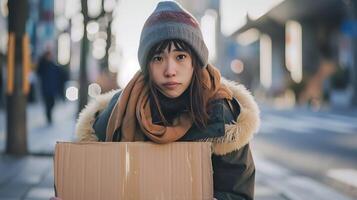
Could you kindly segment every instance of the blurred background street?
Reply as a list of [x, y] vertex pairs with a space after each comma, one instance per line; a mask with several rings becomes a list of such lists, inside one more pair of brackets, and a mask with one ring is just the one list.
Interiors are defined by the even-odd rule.
[[[249, 0], [179, 0], [200, 22], [205, 41], [210, 51], [209, 60], [219, 69], [224, 77], [239, 82], [248, 88], [259, 103], [262, 122], [260, 130], [255, 136], [251, 145], [257, 169], [256, 200], [348, 200], [357, 199], [357, 0]], [[88, 102], [97, 96], [113, 89], [123, 88], [140, 66], [136, 57], [140, 33], [144, 21], [154, 8], [156, 0], [0, 0], [0, 200], [10, 199], [43, 200], [54, 196], [53, 181], [53, 152], [56, 141], [75, 141], [74, 129], [78, 113]]]

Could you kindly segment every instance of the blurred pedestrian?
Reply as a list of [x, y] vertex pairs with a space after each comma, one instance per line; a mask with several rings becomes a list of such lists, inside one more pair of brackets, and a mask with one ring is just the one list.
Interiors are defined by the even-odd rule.
[[134, 76], [124, 89], [106, 94], [89, 104], [82, 112], [78, 121], [76, 132], [80, 141], [151, 141], [162, 144], [178, 141], [211, 141], [213, 145], [212, 165], [213, 169], [214, 195], [215, 199], [245, 199], [250, 200], [254, 198], [255, 168], [249, 145], [250, 140], [259, 127], [259, 110], [252, 96], [244, 86], [223, 79], [217, 68], [208, 63], [208, 50], [202, 36], [199, 24], [196, 19], [179, 5], [173, 1], [159, 2], [157, 7], [147, 20], [142, 30], [139, 45], [138, 57], [141, 69]]
[[310, 106], [315, 110], [319, 110], [323, 101], [323, 87], [324, 81], [329, 79], [328, 78], [336, 71], [336, 63], [329, 59], [325, 59], [323, 57], [320, 61], [317, 72], [307, 81], [306, 85], [303, 90], [299, 96], [298, 101], [300, 105], [303, 105], [307, 103]]
[[52, 111], [55, 105], [55, 98], [59, 91], [60, 87], [59, 88], [60, 82], [59, 71], [58, 67], [52, 60], [52, 54], [50, 50], [46, 50], [44, 54], [41, 57], [39, 61], [37, 72], [39, 77], [41, 87], [41, 91], [44, 103], [45, 103], [45, 110], [47, 122], [50, 126], [52, 123]]

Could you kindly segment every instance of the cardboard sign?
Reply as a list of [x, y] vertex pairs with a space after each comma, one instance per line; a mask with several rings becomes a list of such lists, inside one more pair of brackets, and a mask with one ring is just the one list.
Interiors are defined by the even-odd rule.
[[213, 200], [213, 185], [211, 155], [211, 143], [195, 142], [179, 142], [167, 144], [157, 144], [146, 142], [102, 142], [80, 143], [71, 143], [61, 142], [56, 144], [54, 163], [54, 171], [56, 195], [64, 200], [89, 200], [150, 199], [176, 200], [195, 199], [202, 199]]

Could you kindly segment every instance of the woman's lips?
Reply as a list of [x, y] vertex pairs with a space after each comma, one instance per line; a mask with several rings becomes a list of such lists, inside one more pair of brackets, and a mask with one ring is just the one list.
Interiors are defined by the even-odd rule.
[[176, 87], [180, 85], [180, 83], [174, 82], [166, 82], [168, 83], [164, 83], [163, 86], [166, 88], [171, 90], [176, 89]]

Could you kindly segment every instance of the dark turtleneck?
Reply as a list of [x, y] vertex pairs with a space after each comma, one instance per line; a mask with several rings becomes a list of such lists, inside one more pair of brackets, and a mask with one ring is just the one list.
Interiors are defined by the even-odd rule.
[[[181, 113], [189, 110], [190, 100], [189, 93], [190, 91], [189, 86], [180, 96], [175, 98], [171, 98], [167, 97], [159, 91], [157, 93], [160, 106], [162, 112], [167, 121], [171, 124], [174, 118], [175, 118]], [[154, 99], [151, 94], [149, 95], [150, 101], [150, 105], [152, 117], [152, 121], [153, 123], [163, 125], [163, 121], [162, 120]]]

